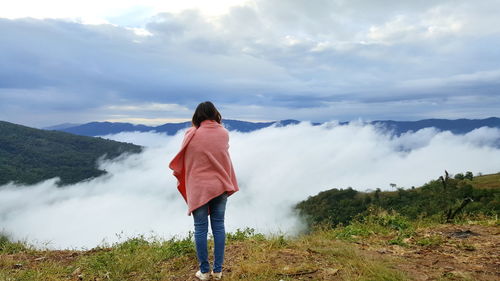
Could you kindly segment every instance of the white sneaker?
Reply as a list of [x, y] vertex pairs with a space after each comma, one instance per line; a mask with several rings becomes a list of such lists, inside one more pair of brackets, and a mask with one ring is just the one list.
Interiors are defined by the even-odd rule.
[[220, 272], [216, 273], [212, 271], [211, 273], [212, 277], [216, 280], [221, 280], [222, 278], [222, 272]]
[[195, 275], [198, 279], [203, 280], [210, 280], [210, 275], [207, 271], [207, 273], [202, 273], [201, 271], [197, 271]]

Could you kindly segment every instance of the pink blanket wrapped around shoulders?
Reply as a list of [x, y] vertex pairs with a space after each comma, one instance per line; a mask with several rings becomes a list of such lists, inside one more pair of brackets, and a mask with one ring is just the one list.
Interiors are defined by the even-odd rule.
[[187, 130], [180, 150], [177, 155], [173, 158], [169, 165], [178, 181], [177, 188], [187, 203], [188, 207], [188, 215], [198, 208], [225, 192], [231, 195], [239, 189], [231, 160], [228, 152], [229, 144], [229, 137], [228, 132], [223, 126], [216, 122], [211, 120], [206, 120], [201, 123], [199, 128], [193, 127]]

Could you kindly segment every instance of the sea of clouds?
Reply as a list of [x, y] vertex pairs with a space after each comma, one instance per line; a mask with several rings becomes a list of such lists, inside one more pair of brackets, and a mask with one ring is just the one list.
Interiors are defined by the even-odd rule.
[[[391, 189], [390, 184], [408, 188], [421, 185], [442, 175], [445, 169], [452, 174], [468, 171], [475, 173], [495, 173], [500, 171], [500, 129], [481, 128], [464, 135], [458, 135], [429, 128], [397, 136], [373, 126], [360, 123], [341, 126], [334, 121], [317, 127], [305, 122], [300, 124], [284, 127], [271, 127], [249, 133], [230, 132], [230, 151], [241, 190], [229, 198], [226, 214], [226, 231], [234, 231], [238, 228], [251, 227], [262, 233], [281, 233], [293, 235], [300, 232], [304, 226], [293, 210], [294, 204], [326, 189], [351, 187], [358, 190]], [[183, 136], [183, 131], [173, 137], [151, 132], [147, 133], [132, 132], [106, 136], [106, 138], [134, 143], [147, 146], [143, 153], [125, 156], [98, 164], [109, 173], [104, 176], [62, 188], [56, 187], [57, 178], [29, 186], [23, 186], [8, 184], [0, 187], [0, 230], [15, 239], [23, 240], [38, 247], [46, 247], [54, 249], [71, 248], [90, 248], [106, 243], [114, 243], [133, 236], [142, 235], [166, 238], [186, 236], [193, 229], [191, 217], [187, 216], [187, 207], [176, 188], [176, 181], [168, 167], [169, 160], [178, 152]]]

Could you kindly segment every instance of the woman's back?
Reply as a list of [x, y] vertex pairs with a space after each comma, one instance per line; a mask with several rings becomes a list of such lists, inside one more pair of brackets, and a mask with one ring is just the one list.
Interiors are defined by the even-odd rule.
[[228, 142], [229, 138], [227, 130], [220, 124], [211, 120], [204, 120], [198, 128], [192, 128], [188, 134], [193, 134], [186, 146], [183, 157], [178, 158], [183, 160], [184, 180], [186, 200], [188, 205], [188, 213], [205, 204], [210, 200], [225, 192], [229, 195], [239, 190], [237, 183], [236, 178], [228, 150], [229, 146]]
[[192, 158], [196, 158], [197, 161], [201, 160], [209, 155], [224, 155], [228, 154], [229, 143], [229, 138], [227, 130], [222, 126], [216, 122], [209, 120], [205, 120], [196, 131], [189, 144], [186, 151], [186, 157]]
[[229, 137], [228, 132], [221, 124], [221, 115], [210, 101], [199, 104], [193, 115], [192, 121], [193, 127], [186, 132], [181, 149], [168, 166], [174, 171], [174, 175], [178, 180], [178, 189], [188, 204], [188, 214], [193, 214], [195, 231], [196, 250], [201, 269], [194, 275], [201, 280], [210, 280], [210, 266], [208, 261], [207, 246], [208, 216], [210, 216], [210, 222], [214, 239], [214, 263], [212, 275], [215, 280], [220, 280], [222, 276], [222, 266], [224, 258], [225, 236], [224, 220], [227, 197], [239, 190], [228, 150], [229, 146]]

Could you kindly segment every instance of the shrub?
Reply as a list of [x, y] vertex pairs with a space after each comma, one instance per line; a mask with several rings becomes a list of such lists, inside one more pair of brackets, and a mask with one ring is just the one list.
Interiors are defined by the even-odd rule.
[[243, 230], [238, 228], [234, 233], [230, 232], [226, 233], [226, 239], [229, 241], [241, 241], [249, 239], [261, 240], [265, 240], [265, 239], [264, 235], [259, 233], [255, 233], [255, 229], [247, 227], [248, 228], [243, 229]]
[[25, 244], [20, 242], [12, 242], [6, 234], [0, 233], [0, 253], [12, 254], [25, 251], [27, 250], [27, 248]]

